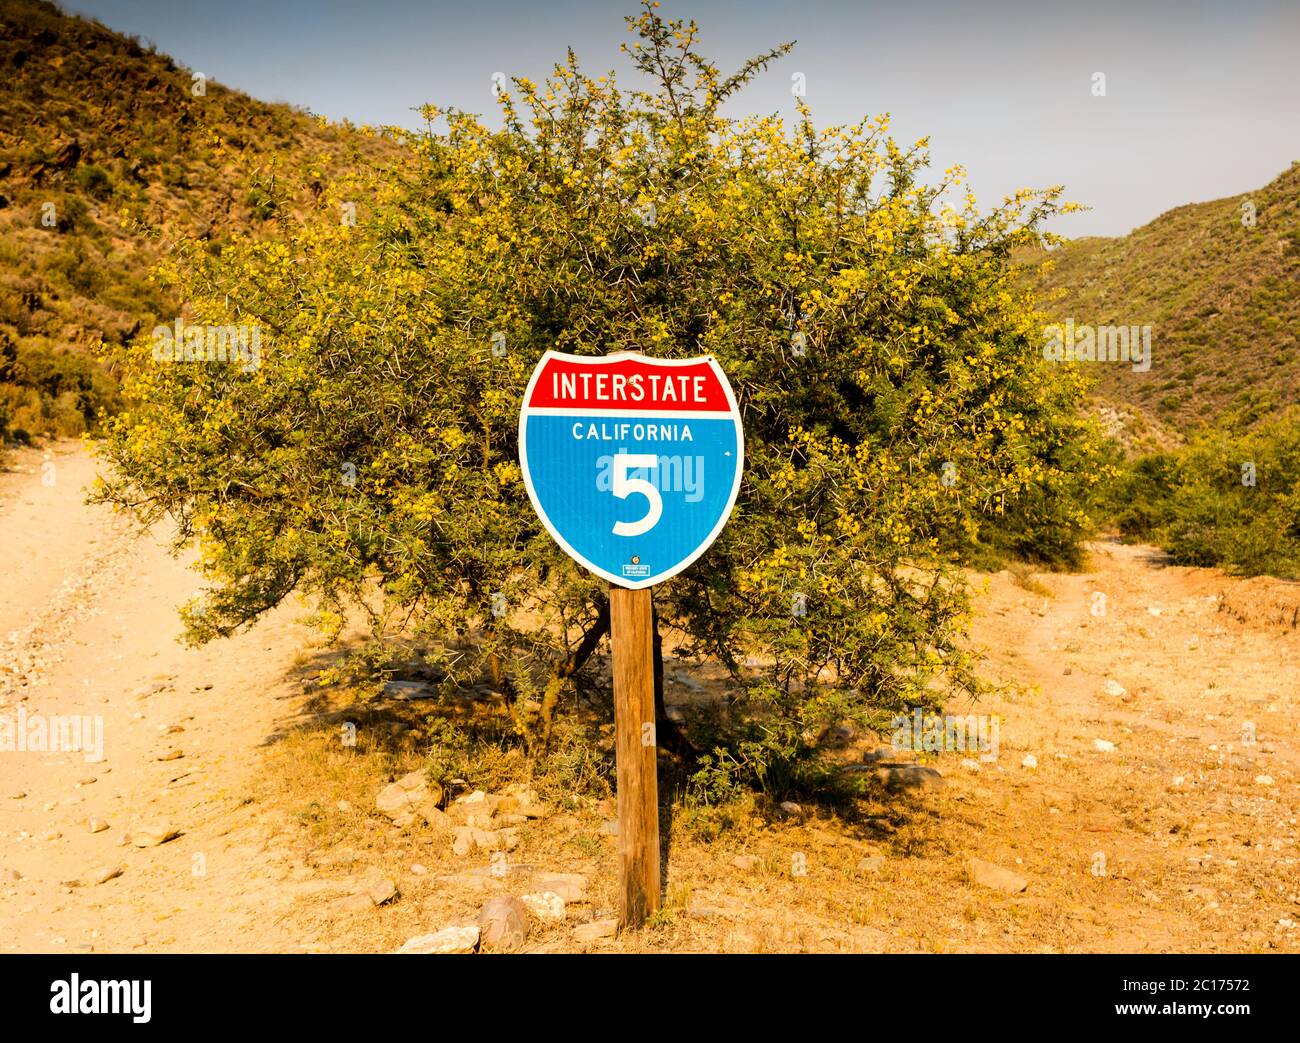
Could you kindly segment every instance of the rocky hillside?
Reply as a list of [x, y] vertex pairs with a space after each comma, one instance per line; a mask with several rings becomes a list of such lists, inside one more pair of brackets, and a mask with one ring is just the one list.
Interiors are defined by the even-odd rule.
[[287, 106], [262, 103], [184, 68], [150, 46], [38, 0], [0, 0], [0, 434], [73, 434], [93, 425], [98, 409], [115, 405], [115, 381], [92, 360], [99, 340], [121, 340], [174, 316], [182, 302], [168, 300], [147, 278], [152, 262], [182, 236], [201, 237], [216, 251], [230, 234], [266, 228], [286, 206], [309, 205], [328, 179], [345, 166], [393, 154], [391, 140], [347, 125], [335, 125]]
[[1297, 400], [1300, 386], [1300, 164], [1294, 164], [1269, 185], [1236, 197], [1179, 207], [1121, 238], [1083, 238], [1053, 252], [1051, 269], [1041, 277], [1045, 311], [1053, 322], [1087, 325], [1151, 326], [1151, 367], [1144, 373], [1127, 364], [1095, 364], [1100, 395], [1128, 413], [1135, 410], [1157, 425], [1183, 431], [1216, 420], [1235, 419], [1248, 424]]

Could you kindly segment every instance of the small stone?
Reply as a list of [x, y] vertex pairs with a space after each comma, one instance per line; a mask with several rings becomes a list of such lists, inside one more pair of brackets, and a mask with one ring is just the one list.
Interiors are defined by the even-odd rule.
[[857, 871], [864, 873], [872, 873], [877, 872], [883, 868], [885, 863], [885, 856], [877, 855], [868, 855], [859, 860], [856, 866]]
[[84, 881], [87, 886], [94, 886], [107, 882], [120, 876], [125, 872], [125, 865], [111, 865], [96, 868], [89, 873]]
[[1274, 786], [1274, 780], [1270, 775], [1262, 774], [1255, 777], [1254, 782], [1259, 785], [1266, 786]]
[[1027, 769], [1037, 769], [1038, 763], [1036, 756], [1032, 754], [1028, 754], [1022, 759], [1021, 766]]
[[510, 896], [499, 896], [489, 899], [481, 908], [478, 919], [480, 934], [480, 945], [484, 950], [509, 952], [519, 949], [526, 940], [529, 928], [528, 910], [521, 900]]
[[376, 872], [360, 879], [357, 893], [366, 895], [375, 906], [382, 905], [396, 898], [398, 893], [394, 880]]
[[131, 842], [138, 848], [144, 848], [158, 846], [179, 836], [179, 830], [165, 824], [158, 823], [138, 827], [130, 833]]
[[350, 813], [353, 809], [351, 803], [345, 800], [338, 801], [336, 806], [339, 811], [345, 813]]
[[408, 773], [399, 778], [395, 784], [409, 792], [417, 792], [430, 791], [436, 799], [441, 799], [441, 786], [436, 783], [430, 783], [425, 771], [417, 770]]
[[972, 880], [984, 886], [1011, 894], [1024, 891], [1028, 885], [1028, 880], [1019, 874], [990, 862], [980, 859], [972, 858], [967, 861], [967, 868]]
[[445, 816], [437, 806], [443, 796], [442, 787], [436, 783], [429, 784], [423, 772], [415, 770], [382, 789], [376, 797], [376, 808], [400, 825], [405, 825], [416, 819], [421, 818], [439, 826], [445, 822]]
[[803, 810], [800, 805], [792, 801], [785, 801], [779, 805], [778, 810], [782, 817], [789, 819], [797, 819], [801, 818], [803, 814]]
[[183, 751], [179, 749], [172, 749], [156, 757], [157, 761], [166, 762], [181, 759], [184, 755]]
[[744, 871], [751, 871], [757, 867], [760, 863], [760, 859], [756, 856], [750, 855], [739, 855], [732, 859], [733, 866]]
[[971, 758], [963, 758], [960, 765], [965, 769], [971, 771], [980, 771], [980, 765], [978, 761]]
[[1114, 743], [1108, 740], [1100, 739], [1094, 739], [1093, 744], [1095, 749], [1100, 752], [1107, 753], [1116, 751], [1116, 747]]
[[531, 915], [542, 921], [551, 922], [562, 921], [565, 917], [565, 902], [563, 898], [554, 892], [546, 892], [525, 894], [520, 896], [520, 900]]
[[518, 829], [487, 830], [466, 826], [453, 829], [453, 854], [464, 855], [474, 850], [481, 850], [490, 852], [502, 850], [509, 851], [514, 850], [520, 842], [520, 835]]
[[587, 899], [586, 891], [588, 884], [587, 877], [581, 874], [569, 873], [542, 872], [533, 874], [530, 881], [533, 886], [543, 891], [550, 891], [556, 893], [567, 903], [585, 903]]
[[97, 776], [86, 776], [78, 781], [78, 786], [86, 786], [94, 784], [97, 780]]
[[86, 821], [87, 830], [93, 834], [107, 830], [109, 827], [108, 823], [101, 819], [95, 817], [91, 817]]
[[530, 820], [530, 816], [522, 813], [505, 813], [496, 815], [495, 822], [502, 827], [516, 827], [526, 825]]
[[27, 794], [25, 791], [19, 790], [10, 794], [8, 798], [15, 800], [20, 800], [26, 798]]
[[875, 778], [891, 791], [921, 789], [930, 789], [942, 787], [946, 782], [938, 770], [926, 766], [913, 764], [895, 764], [883, 765], [873, 773]]
[[22, 874], [11, 868], [0, 868], [0, 882], [7, 883], [15, 883], [20, 882], [23, 878]]
[[396, 953], [401, 954], [467, 954], [475, 952], [480, 942], [480, 928], [476, 925], [466, 925], [449, 927], [434, 933], [412, 937]]
[[618, 923], [617, 919], [606, 919], [580, 925], [575, 928], [573, 934], [574, 941], [580, 943], [589, 943], [603, 939], [614, 937], [617, 933]]
[[1127, 694], [1127, 690], [1120, 684], [1112, 679], [1108, 679], [1104, 682], [1103, 689], [1106, 695], [1115, 698], [1121, 698]]
[[355, 893], [339, 899], [334, 903], [338, 911], [353, 913], [362, 913], [370, 910], [376, 905], [369, 895], [362, 893]]
[[424, 864], [416, 863], [410, 867], [410, 871], [415, 875], [419, 875], [420, 876], [428, 874], [429, 870]]

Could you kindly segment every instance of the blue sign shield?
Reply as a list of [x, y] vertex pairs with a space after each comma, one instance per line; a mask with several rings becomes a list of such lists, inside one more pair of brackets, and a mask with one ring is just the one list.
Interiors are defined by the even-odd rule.
[[519, 431], [521, 464], [526, 487], [539, 517], [562, 548], [586, 568], [623, 588], [647, 587], [681, 572], [705, 551], [724, 526], [739, 490], [743, 453], [743, 437], [738, 408], [727, 379], [713, 357], [665, 361], [628, 354], [588, 358], [547, 351], [534, 372], [524, 396]]

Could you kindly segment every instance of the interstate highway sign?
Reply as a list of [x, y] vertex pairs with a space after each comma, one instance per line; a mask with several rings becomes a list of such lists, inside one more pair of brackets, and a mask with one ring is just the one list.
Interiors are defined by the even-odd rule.
[[635, 589], [651, 586], [683, 571], [709, 547], [726, 522], [739, 490], [744, 439], [737, 404], [726, 376], [712, 356], [680, 360], [655, 359], [629, 353], [593, 358], [547, 351], [537, 365], [523, 397], [519, 433], [521, 468], [530, 499], [544, 525], [565, 552], [591, 571], [620, 586]]

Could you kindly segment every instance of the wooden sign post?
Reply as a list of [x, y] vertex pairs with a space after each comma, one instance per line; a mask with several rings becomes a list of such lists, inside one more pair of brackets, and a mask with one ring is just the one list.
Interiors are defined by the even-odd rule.
[[649, 588], [634, 590], [610, 585], [610, 614], [615, 714], [620, 871], [620, 927], [640, 927], [660, 906], [660, 852], [657, 785], [657, 748], [655, 725], [652, 594]]
[[591, 357], [546, 351], [533, 373], [520, 406], [519, 445], [523, 481], [539, 518], [560, 547], [585, 568], [609, 581], [611, 640], [613, 656], [622, 927], [639, 927], [659, 908], [661, 887], [654, 682], [654, 626], [651, 587], [680, 573], [705, 552], [724, 526], [739, 492], [743, 454], [742, 418], [729, 382], [715, 358], [653, 359], [630, 353]]

